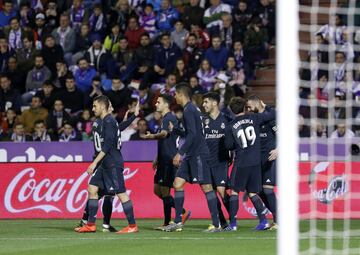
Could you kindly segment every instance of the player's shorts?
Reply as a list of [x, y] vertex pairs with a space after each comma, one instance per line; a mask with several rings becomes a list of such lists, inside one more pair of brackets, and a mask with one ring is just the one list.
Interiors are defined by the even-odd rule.
[[260, 192], [262, 188], [261, 183], [261, 167], [260, 165], [247, 167], [243, 167], [234, 165], [230, 178], [230, 188], [236, 192], [245, 191], [249, 193], [258, 193]]
[[155, 174], [154, 179], [154, 183], [160, 185], [160, 186], [171, 187], [169, 188], [173, 187], [173, 184], [175, 177], [177, 169], [173, 164], [158, 164], [158, 167]]
[[216, 187], [226, 187], [228, 183], [228, 167], [227, 163], [223, 163], [225, 164], [219, 164], [215, 166], [209, 166], [210, 170], [212, 182], [212, 185]]
[[126, 191], [124, 178], [123, 173], [123, 169], [118, 167], [114, 167], [109, 169], [104, 168], [103, 166], [99, 166], [96, 170], [96, 171], [92, 176], [90, 180], [89, 184], [96, 186], [100, 189], [106, 194], [114, 194], [125, 193]]
[[261, 169], [262, 167], [262, 185], [265, 185], [276, 186], [276, 160], [270, 161], [266, 160], [268, 161], [263, 161], [262, 164]]
[[188, 182], [193, 184], [197, 183], [202, 184], [212, 184], [210, 170], [205, 156], [198, 155], [198, 156], [188, 158], [184, 158], [180, 165], [180, 166], [175, 176], [184, 179]]

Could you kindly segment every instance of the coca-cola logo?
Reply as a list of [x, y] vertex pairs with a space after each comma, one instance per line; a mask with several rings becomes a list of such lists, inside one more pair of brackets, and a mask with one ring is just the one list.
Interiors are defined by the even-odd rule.
[[[88, 174], [85, 172], [76, 178], [60, 178], [53, 180], [46, 178], [41, 179], [37, 178], [35, 169], [31, 167], [22, 170], [14, 177], [6, 189], [4, 199], [4, 207], [11, 213], [19, 213], [37, 210], [41, 210], [47, 213], [52, 212], [62, 213], [59, 204], [65, 202], [66, 211], [73, 213], [77, 212], [83, 209], [87, 200], [87, 193], [85, 180], [88, 180]], [[132, 171], [130, 168], [125, 168], [123, 173], [124, 175], [124, 179], [127, 180], [135, 176], [138, 171], [138, 169]], [[121, 203], [115, 198], [113, 212], [122, 212]], [[126, 193], [131, 194], [130, 189]]]
[[[320, 202], [323, 203], [328, 204], [335, 200], [344, 196], [348, 191], [348, 187], [349, 187], [346, 175], [345, 174], [339, 175], [334, 176], [329, 178], [327, 171], [329, 170], [330, 164], [329, 162], [320, 162], [313, 168], [309, 177], [309, 183], [312, 196]], [[327, 178], [322, 178], [320, 177], [327, 176]], [[328, 179], [330, 181], [324, 181]]]

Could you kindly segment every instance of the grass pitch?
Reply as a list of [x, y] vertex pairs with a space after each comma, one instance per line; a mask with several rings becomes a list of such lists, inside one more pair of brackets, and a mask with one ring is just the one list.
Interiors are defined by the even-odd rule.
[[[209, 220], [192, 220], [187, 223], [183, 232], [167, 233], [153, 230], [154, 227], [161, 225], [162, 220], [137, 220], [141, 231], [137, 234], [119, 235], [112, 233], [102, 233], [101, 220], [98, 221], [98, 233], [79, 234], [72, 231], [77, 220], [0, 220], [0, 254], [20, 254], [53, 255], [58, 254], [65, 255], [76, 254], [93, 255], [121, 254], [158, 255], [175, 255], [179, 254], [194, 255], [210, 254], [223, 255], [231, 254], [258, 255], [269, 255], [276, 254], [276, 232], [268, 231], [256, 232], [251, 229], [258, 223], [254, 220], [239, 220], [239, 228], [237, 232], [230, 232], [207, 234], [202, 232], [207, 226]], [[349, 238], [350, 247], [360, 247], [360, 236]], [[333, 240], [334, 248], [342, 249], [344, 238], [337, 237]], [[309, 239], [304, 234], [300, 244], [303, 250], [309, 248]], [[125, 220], [112, 220], [112, 225], [118, 228], [125, 226]], [[325, 247], [327, 239], [318, 237], [317, 246], [321, 248]], [[310, 224], [305, 220], [300, 227], [302, 232], [308, 232]], [[360, 229], [360, 221], [352, 221], [351, 226], [355, 229]], [[326, 230], [326, 222], [319, 221], [318, 228]], [[334, 221], [334, 228], [340, 230], [342, 221]]]

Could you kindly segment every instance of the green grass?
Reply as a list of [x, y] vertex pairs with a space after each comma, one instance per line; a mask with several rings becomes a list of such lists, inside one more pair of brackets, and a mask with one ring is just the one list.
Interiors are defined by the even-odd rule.
[[[276, 232], [269, 231], [257, 232], [252, 230], [258, 221], [252, 220], [239, 220], [239, 230], [235, 232], [230, 232], [211, 234], [202, 233], [209, 222], [208, 220], [192, 220], [187, 223], [183, 232], [167, 233], [153, 230], [153, 227], [161, 225], [161, 220], [139, 220], [140, 232], [136, 234], [126, 235], [119, 235], [112, 233], [102, 233], [100, 222], [98, 226], [98, 232], [89, 234], [79, 234], [72, 231], [77, 220], [0, 220], [0, 254], [20, 254], [53, 255], [58, 254], [65, 255], [76, 254], [93, 255], [121, 254], [158, 255], [173, 255], [182, 254], [191, 255], [214, 254], [219, 255], [236, 254], [253, 255], [269, 255], [276, 254]], [[300, 226], [301, 236], [300, 245], [302, 251], [309, 249], [310, 241], [316, 239], [316, 247], [323, 249], [328, 245], [330, 239], [334, 249], [342, 249], [344, 241], [349, 241], [350, 248], [360, 248], [360, 235], [349, 238], [338, 237], [333, 238], [314, 236], [309, 238], [306, 234], [310, 229], [309, 221], [303, 221]], [[360, 230], [360, 220], [350, 221], [352, 230]], [[343, 221], [334, 221], [334, 230], [343, 231]], [[326, 231], [326, 221], [318, 220], [317, 229]], [[113, 220], [112, 224], [119, 228], [125, 225], [125, 220]], [[320, 252], [312, 254], [326, 254]]]

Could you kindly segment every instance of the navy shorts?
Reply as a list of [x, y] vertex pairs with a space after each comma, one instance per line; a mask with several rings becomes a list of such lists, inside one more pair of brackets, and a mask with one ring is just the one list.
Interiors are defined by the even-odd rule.
[[210, 170], [212, 182], [212, 185], [216, 187], [226, 187], [228, 183], [228, 167], [227, 163], [225, 163], [223, 164], [214, 166], [210, 166]]
[[262, 166], [262, 185], [265, 185], [276, 186], [276, 160], [270, 161], [266, 160], [268, 161], [263, 162], [261, 168]]
[[175, 177], [179, 177], [185, 180], [190, 183], [195, 184], [193, 183], [206, 184], [212, 184], [210, 171], [206, 158], [203, 156], [199, 155], [197, 156], [188, 158], [184, 158], [180, 165]]
[[262, 188], [261, 183], [261, 166], [259, 165], [255, 166], [243, 167], [234, 165], [230, 178], [230, 188], [236, 192], [245, 191], [249, 193], [258, 193], [260, 192]]
[[123, 168], [115, 167], [108, 169], [104, 168], [103, 166], [99, 166], [96, 170], [96, 171], [92, 176], [90, 180], [89, 184], [96, 186], [100, 189], [106, 194], [114, 194], [125, 193], [126, 191], [124, 178], [123, 173]]
[[170, 165], [169, 163], [165, 164], [159, 163], [154, 178], [154, 183], [159, 185], [172, 188], [175, 177], [177, 170], [177, 168], [171, 163]]

